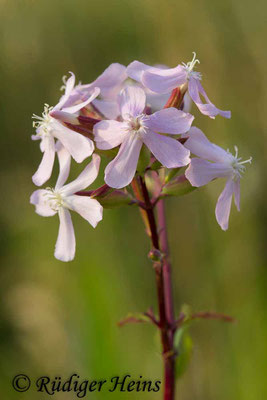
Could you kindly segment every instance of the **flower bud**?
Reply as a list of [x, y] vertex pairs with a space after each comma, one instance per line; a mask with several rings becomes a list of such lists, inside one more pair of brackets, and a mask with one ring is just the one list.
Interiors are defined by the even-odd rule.
[[104, 208], [112, 208], [119, 207], [127, 205], [130, 205], [132, 202], [132, 197], [127, 193], [123, 191], [119, 190], [113, 190], [113, 191], [104, 196], [95, 197], [93, 198], [97, 199]]
[[191, 186], [190, 182], [186, 179], [185, 175], [180, 175], [165, 185], [162, 190], [162, 194], [172, 196], [181, 196], [191, 192], [192, 191], [196, 189], [196, 187]]

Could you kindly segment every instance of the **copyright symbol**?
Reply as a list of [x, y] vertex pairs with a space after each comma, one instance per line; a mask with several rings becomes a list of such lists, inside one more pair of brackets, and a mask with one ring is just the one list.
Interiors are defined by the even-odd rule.
[[31, 385], [31, 382], [28, 376], [23, 374], [19, 374], [14, 377], [12, 383], [13, 388], [18, 392], [27, 392]]

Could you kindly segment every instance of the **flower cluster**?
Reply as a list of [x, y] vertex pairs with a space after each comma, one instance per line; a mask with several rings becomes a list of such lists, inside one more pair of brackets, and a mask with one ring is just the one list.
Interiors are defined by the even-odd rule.
[[[75, 76], [71, 72], [69, 78], [63, 77], [63, 95], [56, 106], [50, 107], [46, 104], [41, 117], [34, 115], [33, 125], [36, 129], [36, 134], [32, 136], [32, 140], [40, 140], [40, 148], [43, 155], [40, 165], [32, 178], [35, 185], [40, 186], [47, 182], [51, 176], [56, 154], [59, 162], [59, 174], [55, 188], [38, 189], [31, 195], [31, 203], [35, 205], [36, 211], [41, 216], [59, 215], [60, 225], [55, 251], [55, 257], [63, 261], [73, 260], [75, 253], [75, 237], [69, 210], [77, 212], [94, 227], [102, 218], [104, 199], [113, 194], [113, 201], [127, 198], [127, 203], [136, 203], [129, 186], [137, 173], [144, 174], [151, 170], [158, 172], [162, 168], [173, 169], [173, 177], [185, 167], [184, 180], [194, 187], [202, 186], [214, 179], [222, 177], [226, 179], [226, 185], [218, 200], [216, 207], [216, 219], [223, 230], [227, 229], [233, 194], [238, 211], [240, 200], [240, 178], [245, 168], [244, 164], [252, 160], [241, 161], [236, 146], [234, 155], [209, 141], [201, 130], [192, 126], [194, 118], [189, 112], [190, 102], [194, 102], [201, 113], [215, 119], [216, 114], [230, 119], [230, 111], [222, 111], [211, 102], [201, 84], [202, 75], [194, 69], [198, 61], [194, 52], [194, 56], [191, 62], [170, 69], [164, 66], [150, 66], [137, 61], [132, 62], [128, 67], [116, 63], [112, 64], [91, 84], [75, 84]], [[112, 159], [105, 168], [105, 185], [94, 191], [83, 191], [97, 178], [100, 162], [100, 155], [106, 156]], [[91, 161], [74, 182], [65, 184], [69, 174], [71, 157], [79, 164], [92, 155]], [[166, 187], [157, 197], [167, 193]], [[182, 181], [176, 178], [177, 184]]]

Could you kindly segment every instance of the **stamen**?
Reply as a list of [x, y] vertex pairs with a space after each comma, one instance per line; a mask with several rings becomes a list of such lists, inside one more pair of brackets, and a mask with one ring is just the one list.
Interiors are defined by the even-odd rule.
[[56, 189], [48, 187], [45, 189], [48, 192], [44, 193], [44, 197], [48, 198], [47, 199], [48, 204], [51, 209], [55, 211], [59, 211], [60, 207], [64, 207], [64, 199], [61, 194], [60, 192], [54, 190]]
[[[235, 156], [232, 155], [232, 161], [231, 163], [233, 170], [234, 175], [233, 180], [241, 178], [241, 174], [244, 173], [244, 172], [246, 168], [244, 165], [244, 164], [253, 162], [252, 161], [252, 157], [249, 158], [249, 159], [242, 161], [241, 162], [242, 158], [240, 157], [238, 157], [238, 150], [237, 146], [234, 146], [235, 152]], [[231, 154], [231, 153], [227, 150], [228, 153]]]
[[239, 165], [247, 163], [250, 163], [251, 164], [253, 158], [251, 156], [250, 158], [241, 162], [239, 162]]
[[52, 111], [53, 107], [50, 107], [46, 102], [44, 105], [44, 111], [42, 112], [42, 116], [39, 116], [35, 114], [32, 115], [32, 119], [36, 119], [38, 121], [33, 121], [33, 127], [36, 128], [43, 127], [44, 131], [47, 132], [47, 127], [51, 120], [51, 118], [49, 114]]
[[66, 89], [67, 77], [65, 74], [62, 78], [63, 84], [60, 88], [60, 91], [62, 91]]
[[238, 148], [235, 144], [234, 148], [235, 150], [235, 158], [237, 158], [238, 154]]
[[196, 79], [201, 80], [202, 76], [200, 72], [196, 71], [193, 71], [194, 68], [197, 63], [200, 64], [200, 62], [197, 58], [196, 60], [196, 52], [193, 52], [193, 58], [190, 62], [186, 63], [182, 63], [182, 64], [187, 71], [189, 77], [192, 76]]

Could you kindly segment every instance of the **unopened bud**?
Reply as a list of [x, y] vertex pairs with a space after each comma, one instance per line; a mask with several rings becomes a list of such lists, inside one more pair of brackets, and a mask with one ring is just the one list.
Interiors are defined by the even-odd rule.
[[148, 258], [149, 258], [153, 261], [158, 262], [162, 260], [164, 256], [164, 255], [160, 250], [156, 249], [152, 249], [148, 254]]
[[104, 208], [114, 208], [123, 206], [131, 204], [132, 201], [132, 197], [127, 193], [123, 191], [119, 190], [113, 190], [113, 191], [104, 196], [94, 197], [94, 198], [98, 200]]
[[162, 194], [173, 196], [182, 196], [186, 194], [191, 192], [197, 188], [192, 186], [191, 186], [190, 182], [189, 182], [185, 176], [186, 175], [181, 175], [173, 179], [163, 187], [162, 192]]

